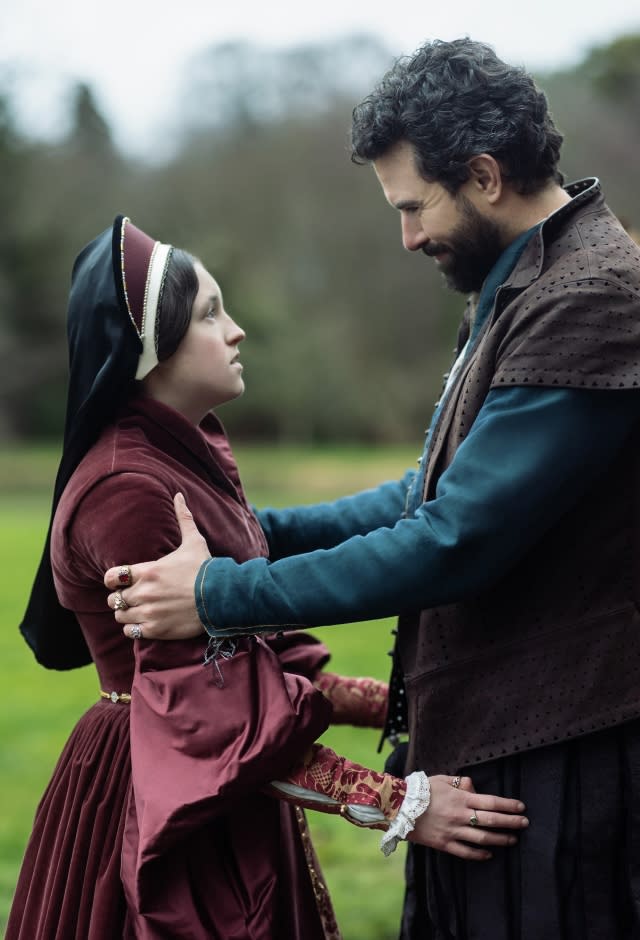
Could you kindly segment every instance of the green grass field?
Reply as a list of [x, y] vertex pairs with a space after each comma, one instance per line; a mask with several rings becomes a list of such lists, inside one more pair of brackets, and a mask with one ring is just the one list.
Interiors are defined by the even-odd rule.
[[[55, 449], [8, 450], [0, 456], [0, 654], [4, 706], [0, 711], [0, 792], [3, 796], [0, 817], [0, 927], [3, 932], [15, 882], [34, 811], [63, 744], [78, 717], [96, 700], [97, 683], [92, 666], [68, 673], [51, 672], [39, 667], [17, 630], [42, 545], [48, 519], [50, 495], [57, 461]], [[355, 828], [338, 817], [308, 813], [313, 836], [345, 940], [391, 940], [396, 937], [402, 899], [404, 850], [400, 849], [388, 860], [378, 850], [379, 833]], [[316, 450], [241, 447], [236, 450], [247, 494], [256, 505], [281, 505], [325, 500], [399, 476], [417, 455], [406, 449], [364, 449]], [[333, 651], [331, 669], [351, 675], [371, 675], [387, 679], [391, 620], [323, 628], [317, 632]], [[380, 770], [386, 753], [377, 754], [377, 731], [335, 727], [322, 739], [338, 752]]]

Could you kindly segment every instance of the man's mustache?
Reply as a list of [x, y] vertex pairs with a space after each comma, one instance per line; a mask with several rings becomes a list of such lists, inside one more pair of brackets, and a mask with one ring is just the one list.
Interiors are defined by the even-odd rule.
[[430, 244], [432, 245], [424, 246], [421, 250], [426, 256], [431, 257], [442, 254], [448, 251], [445, 245], [439, 244]]

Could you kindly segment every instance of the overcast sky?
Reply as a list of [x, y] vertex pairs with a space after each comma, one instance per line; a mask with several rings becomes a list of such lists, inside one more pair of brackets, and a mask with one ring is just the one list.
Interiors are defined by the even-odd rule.
[[170, 117], [186, 61], [201, 50], [224, 40], [243, 39], [278, 47], [335, 37], [354, 32], [368, 32], [380, 37], [394, 55], [412, 52], [424, 39], [449, 39], [464, 35], [490, 43], [505, 60], [536, 70], [557, 68], [577, 62], [590, 48], [629, 32], [640, 32], [640, 7], [636, 0], [537, 0], [536, 4], [498, 0], [450, 0], [438, 4], [408, 0], [318, 0], [314, 5], [302, 0], [243, 0], [155, 0], [111, 0], [99, 3], [94, 0], [5, 0], [0, 6], [0, 75], [13, 82], [9, 86], [31, 129], [50, 136], [60, 122], [64, 91], [72, 80], [89, 81], [120, 145], [142, 153]]

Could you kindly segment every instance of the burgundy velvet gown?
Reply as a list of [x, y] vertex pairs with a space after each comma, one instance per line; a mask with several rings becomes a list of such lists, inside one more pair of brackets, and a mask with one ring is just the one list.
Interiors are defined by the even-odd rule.
[[180, 544], [172, 499], [181, 490], [212, 552], [243, 560], [267, 553], [264, 536], [245, 499], [224, 431], [213, 415], [198, 430], [173, 410], [150, 399], [135, 399], [79, 465], [59, 503], [53, 530], [52, 563], [61, 604], [75, 611], [92, 653], [102, 691], [131, 692], [131, 704], [101, 699], [84, 714], [70, 736], [40, 804], [18, 882], [5, 940], [115, 940], [119, 938], [217, 940], [325, 940], [340, 937], [300, 809], [262, 794], [260, 786], [290, 770], [329, 723], [331, 706], [309, 681], [329, 656], [324, 646], [307, 636], [242, 641], [233, 657], [204, 664], [206, 639], [166, 643], [127, 640], [106, 605], [105, 569], [124, 560], [131, 563], [162, 556]]

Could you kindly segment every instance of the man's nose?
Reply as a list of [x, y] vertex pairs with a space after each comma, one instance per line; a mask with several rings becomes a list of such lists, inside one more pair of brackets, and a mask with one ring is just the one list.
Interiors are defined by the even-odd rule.
[[416, 218], [406, 217], [402, 221], [402, 237], [403, 247], [409, 251], [415, 251], [420, 249], [426, 243], [427, 238], [422, 228], [421, 223]]

